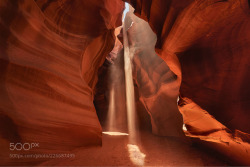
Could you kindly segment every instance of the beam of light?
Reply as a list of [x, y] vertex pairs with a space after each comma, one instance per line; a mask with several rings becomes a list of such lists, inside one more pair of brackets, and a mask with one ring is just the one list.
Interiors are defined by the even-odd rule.
[[132, 27], [133, 23], [132, 21], [128, 26], [124, 21], [126, 14], [130, 9], [129, 10], [129, 6], [126, 2], [125, 4], [125, 8], [126, 7], [123, 14], [123, 35], [124, 55], [124, 64], [125, 78], [126, 98], [127, 115], [128, 127], [129, 139], [129, 143], [132, 143], [132, 144], [127, 144], [128, 151], [130, 159], [133, 164], [137, 166], [143, 166], [144, 164], [144, 160], [146, 156], [145, 154], [141, 152], [138, 146], [133, 143], [136, 143], [137, 142], [136, 129], [136, 119], [135, 110], [136, 112], [135, 106], [134, 85], [133, 81], [132, 68], [132, 61], [134, 54], [134, 49], [129, 47], [127, 32], [128, 29]]
[[104, 134], [114, 136], [125, 136], [130, 135], [128, 133], [118, 132], [101, 132]]
[[129, 144], [127, 144], [129, 155], [130, 159], [134, 165], [141, 166], [145, 165], [144, 164], [144, 160], [146, 156], [144, 153], [142, 153], [137, 145]]
[[[135, 142], [136, 138], [136, 133], [135, 114], [135, 107], [134, 88], [132, 72], [132, 59], [134, 55], [134, 54], [133, 50], [129, 48], [127, 33], [126, 28], [128, 25], [125, 24], [127, 23], [124, 23], [123, 28], [124, 29], [123, 34], [124, 53], [124, 63], [125, 77], [126, 95], [127, 116], [128, 126], [128, 131], [130, 135], [130, 139], [129, 137], [130, 142]], [[130, 24], [129, 28], [131, 26]]]
[[[111, 74], [110, 85], [111, 85], [110, 92], [109, 103], [108, 112], [107, 127], [108, 131], [113, 131], [116, 129], [117, 119], [116, 121], [117, 114], [115, 100], [116, 95], [115, 88], [115, 81], [117, 80], [115, 76], [120, 75], [122, 75], [121, 74], [117, 68], [117, 66], [113, 65], [110, 69]], [[129, 10], [129, 6], [128, 3], [125, 3], [125, 9], [123, 12], [123, 20], [124, 20], [126, 15]], [[115, 34], [116, 36], [120, 33], [121, 29], [122, 28], [116, 28]], [[116, 48], [114, 48], [111, 52], [112, 54], [110, 55], [116, 55], [118, 53], [117, 50], [113, 50]], [[113, 64], [112, 56], [109, 61]], [[117, 41], [115, 42], [119, 42], [118, 38]], [[114, 51], [114, 54], [113, 52]]]
[[108, 116], [108, 129], [109, 131], [113, 130], [115, 122], [115, 104], [114, 100], [115, 101], [114, 97], [115, 93], [114, 89], [113, 84], [111, 84], [112, 88], [111, 86], [110, 95], [109, 103]]

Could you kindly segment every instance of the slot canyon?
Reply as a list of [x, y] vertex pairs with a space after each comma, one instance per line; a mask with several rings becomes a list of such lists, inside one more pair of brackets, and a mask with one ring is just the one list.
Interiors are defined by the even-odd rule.
[[7, 166], [250, 166], [250, 76], [250, 0], [245, 0], [0, 0], [0, 166]]

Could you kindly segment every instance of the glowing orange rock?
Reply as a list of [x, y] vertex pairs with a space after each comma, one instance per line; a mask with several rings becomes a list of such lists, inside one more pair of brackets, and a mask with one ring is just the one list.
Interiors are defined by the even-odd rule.
[[[97, 81], [97, 73], [99, 66], [103, 63], [106, 56], [112, 49], [115, 41], [114, 33], [114, 29], [121, 24], [122, 11], [125, 4], [121, 1], [112, 2], [104, 0], [92, 1], [94, 0], [76, 0], [52, 1], [38, 0], [14, 1], [4, 0], [0, 2], [0, 18], [1, 22], [0, 31], [1, 35], [0, 40], [0, 78], [0, 102], [1, 122], [6, 122], [0, 129], [10, 128], [11, 132], [2, 134], [3, 140], [15, 142], [35, 142], [40, 143], [40, 147], [35, 151], [44, 150], [69, 150], [77, 147], [101, 144], [101, 127], [97, 117], [93, 103], [93, 89]], [[8, 149], [9, 145], [4, 145], [4, 148]], [[4, 156], [8, 156], [5, 151]]]

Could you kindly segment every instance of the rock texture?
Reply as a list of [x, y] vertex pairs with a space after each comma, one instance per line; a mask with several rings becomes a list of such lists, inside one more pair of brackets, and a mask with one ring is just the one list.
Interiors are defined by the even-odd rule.
[[[222, 152], [239, 163], [250, 164], [249, 160], [249, 144], [236, 137], [237, 130], [235, 134], [231, 131], [238, 129], [247, 133], [242, 133], [241, 138], [247, 138], [249, 131], [249, 99], [247, 95], [249, 91], [249, 56], [249, 31], [250, 27], [249, 20], [249, 5], [247, 0], [224, 0], [226, 1], [215, 0], [203, 1], [205, 0], [188, 1], [166, 0], [127, 0], [135, 9], [135, 14], [149, 23], [150, 26], [157, 36], [157, 40], [155, 48], [156, 52], [166, 63], [173, 75], [166, 77], [173, 80], [174, 87], [165, 92], [171, 90], [179, 91], [177, 87], [180, 87], [180, 97], [179, 110], [181, 111], [184, 121], [187, 125], [188, 135], [208, 142], [208, 145]], [[141, 92], [141, 97], [146, 92], [150, 92], [155, 96], [154, 99], [158, 97], [157, 85], [160, 81], [155, 82], [151, 77], [156, 75], [149, 74], [160, 66], [160, 62], [153, 70], [146, 71], [141, 77], [146, 80], [141, 87], [148, 90]], [[165, 107], [166, 112], [156, 108], [150, 112], [159, 113], [158, 119], [159, 123], [167, 115], [169, 107]], [[166, 97], [159, 98], [166, 103], [175, 100], [179, 92], [170, 98]], [[168, 135], [167, 125], [164, 132], [162, 124], [156, 125], [156, 127]], [[159, 100], [150, 100], [151, 106], [159, 106]], [[150, 60], [150, 65], [154, 68], [154, 61]], [[167, 88], [173, 85], [169, 83], [165, 83]], [[192, 118], [198, 119], [193, 124]], [[145, 34], [142, 40], [147, 41]], [[222, 144], [225, 137], [226, 145]], [[195, 104], [196, 108], [188, 104]], [[142, 52], [142, 57], [147, 54]], [[210, 116], [210, 114], [215, 117], [215, 119]], [[177, 125], [177, 120], [173, 122]], [[138, 67], [144, 66], [139, 64]], [[156, 133], [162, 135], [162, 133]]]
[[120, 1], [113, 2], [106, 0], [83, 0], [39, 0], [35, 1], [31, 0], [20, 1], [12, 0], [2, 0], [0, 3], [0, 69], [0, 93], [1, 151], [4, 158], [10, 156], [4, 151], [9, 150], [9, 142], [36, 143], [40, 143], [40, 148], [36, 150], [70, 150], [77, 147], [101, 144], [101, 127], [98, 120], [93, 103], [93, 89], [96, 85], [98, 68], [102, 65], [108, 53], [112, 50], [115, 40], [114, 29], [121, 24], [122, 11], [124, 7], [124, 2]]
[[[183, 80], [181, 88], [181, 95], [187, 97], [191, 98], [200, 105], [208, 110], [219, 120], [231, 128], [237, 128], [244, 131], [249, 132], [249, 126], [247, 126], [247, 121], [250, 117], [246, 110], [249, 108], [246, 95], [249, 90], [247, 86], [250, 82], [247, 76], [249, 60], [248, 54], [249, 50], [248, 46], [249, 42], [249, 10], [247, 1], [218, 1], [214, 0], [206, 1], [187, 1], [184, 3], [177, 3], [177, 1], [172, 0], [166, 1], [155, 0], [151, 1], [127, 1], [134, 6], [136, 15], [146, 20], [157, 35], [158, 39], [156, 49], [159, 54], [167, 63], [171, 69], [171, 64], [175, 64], [172, 70], [179, 78]], [[174, 62], [178, 55], [181, 67], [178, 61]], [[183, 70], [180, 74], [180, 66]]]
[[[134, 52], [134, 79], [139, 93], [138, 97], [147, 111], [150, 115], [153, 133], [165, 136], [183, 136], [181, 128], [184, 121], [186, 136], [194, 138], [224, 154], [239, 164], [250, 164], [249, 125], [249, 75], [249, 45], [250, 41], [249, 5], [247, 0], [125, 0], [135, 8], [135, 14], [147, 22], [141, 21], [131, 13], [126, 22], [134, 23], [127, 31], [129, 39], [130, 50]], [[18, 153], [10, 151], [9, 147], [10, 143], [39, 143], [39, 148], [32, 149], [29, 153], [59, 153], [81, 147], [93, 145], [101, 145], [101, 127], [98, 120], [93, 102], [94, 98], [94, 89], [97, 82], [98, 69], [103, 63], [108, 54], [111, 63], [120, 50], [115, 47], [111, 53], [115, 43], [114, 29], [121, 24], [121, 18], [124, 5], [123, 1], [99, 0], [27, 0], [23, 1], [9, 0], [0, 0], [0, 107], [0, 146], [1, 164], [7, 164], [16, 165], [21, 162], [35, 164], [45, 159], [28, 159], [13, 160], [9, 158], [9, 153]], [[180, 100], [177, 106], [178, 95]], [[155, 34], [150, 30], [149, 25]]]
[[169, 67], [156, 53], [154, 48], [157, 40], [156, 36], [151, 29], [148, 23], [134, 15], [131, 10], [126, 16], [125, 20], [125, 24], [132, 26], [126, 31], [128, 37], [129, 45], [129, 52], [134, 53], [133, 62], [134, 66], [133, 73], [134, 80], [138, 88], [139, 96], [140, 100], [151, 117], [152, 131], [155, 134], [165, 136], [180, 136], [184, 135], [182, 131], [182, 126], [183, 122], [182, 117], [178, 110], [177, 103], [177, 98], [179, 94], [179, 83], [176, 79], [176, 75], [171, 71]]
[[[101, 68], [99, 69], [98, 80], [95, 91], [95, 96], [94, 101], [97, 113], [102, 126], [104, 131], [123, 132], [127, 132], [127, 121], [126, 98], [125, 76], [124, 67], [124, 52], [122, 44], [117, 37], [116, 40], [115, 45], [113, 49], [106, 58], [105, 62]], [[120, 32], [122, 27], [117, 27], [115, 33], [116, 37]]]

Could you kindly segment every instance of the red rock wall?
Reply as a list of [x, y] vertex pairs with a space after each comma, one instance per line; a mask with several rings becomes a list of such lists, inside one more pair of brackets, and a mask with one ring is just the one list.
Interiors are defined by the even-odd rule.
[[69, 150], [76, 147], [101, 144], [101, 127], [97, 117], [93, 103], [93, 89], [97, 81], [97, 71], [104, 61], [106, 56], [112, 49], [115, 41], [114, 32], [114, 28], [121, 25], [121, 19], [124, 3], [120, 1], [113, 2], [104, 0], [83, 0], [39, 0], [35, 1], [31, 0], [20, 1], [12, 0], [2, 0], [0, 3], [0, 69], [0, 103], [1, 141], [1, 153], [5, 153], [4, 156], [8, 156], [4, 151], [9, 150], [9, 141], [14, 142], [33, 142], [40, 143], [40, 149], [45, 150]]
[[[226, 155], [239, 163], [250, 164], [248, 151], [249, 153], [250, 145], [245, 141], [238, 140], [237, 133], [233, 135], [231, 130], [239, 129], [244, 132], [250, 133], [249, 124], [249, 99], [247, 95], [249, 91], [249, 86], [250, 81], [248, 76], [249, 70], [249, 34], [250, 25], [249, 22], [249, 5], [247, 0], [230, 0], [226, 1], [212, 0], [207, 1], [203, 0], [192, 1], [162, 0], [127, 0], [135, 9], [135, 14], [148, 22], [150, 26], [157, 36], [156, 49], [157, 54], [165, 61], [170, 70], [176, 77], [172, 83], [175, 83], [175, 88], [180, 86], [180, 92], [181, 100], [179, 103], [179, 107], [188, 130], [185, 135], [198, 138], [204, 141], [208, 141], [212, 147]], [[165, 117], [168, 112], [166, 107], [165, 113], [160, 109], [155, 108], [154, 112]], [[147, 79], [150, 90], [154, 91], [153, 87], [158, 84], [153, 82], [149, 83], [151, 79]], [[159, 98], [169, 104], [170, 99], [166, 97]], [[149, 70], [143, 76], [150, 76], [153, 70]], [[161, 100], [151, 100], [152, 105], [156, 104]], [[165, 127], [159, 124], [157, 130]], [[176, 96], [172, 96], [171, 100], [176, 99]], [[211, 119], [210, 114], [215, 117]], [[155, 64], [151, 60], [152, 66]], [[204, 116], [204, 110], [206, 110], [206, 114]], [[173, 88], [169, 90], [177, 90]], [[170, 123], [166, 121], [166, 124]]]
[[[165, 136], [184, 136], [182, 129], [183, 120], [181, 115], [178, 110], [177, 103], [177, 98], [179, 94], [179, 83], [176, 79], [176, 75], [171, 71], [166, 63], [156, 54], [155, 49], [155, 45], [157, 40], [156, 36], [151, 29], [148, 23], [134, 15], [132, 12], [126, 14], [125, 23], [132, 26], [127, 30], [127, 34], [129, 43], [129, 50], [130, 54], [134, 54], [133, 61], [133, 76], [137, 86], [138, 86], [139, 98], [142, 103], [150, 116], [151, 117], [152, 131], [155, 134]], [[142, 110], [137, 112], [143, 112]]]
[[[207, 109], [219, 120], [231, 128], [235, 128], [250, 132], [248, 124], [249, 116], [247, 109], [249, 108], [246, 95], [249, 90], [248, 86], [250, 81], [247, 76], [249, 60], [249, 49], [248, 45], [249, 41], [249, 10], [247, 1], [201, 1], [185, 1], [185, 3], [178, 3], [174, 0], [164, 1], [157, 0], [147, 1], [127, 1], [135, 7], [135, 14], [149, 22], [152, 29], [156, 34], [161, 44], [156, 45], [156, 49], [159, 54], [167, 63], [171, 69], [171, 64], [175, 64], [172, 70], [183, 80], [181, 88], [181, 96], [192, 98], [198, 104]], [[171, 63], [177, 59], [178, 55], [178, 61]], [[173, 59], [168, 55], [173, 55]]]

